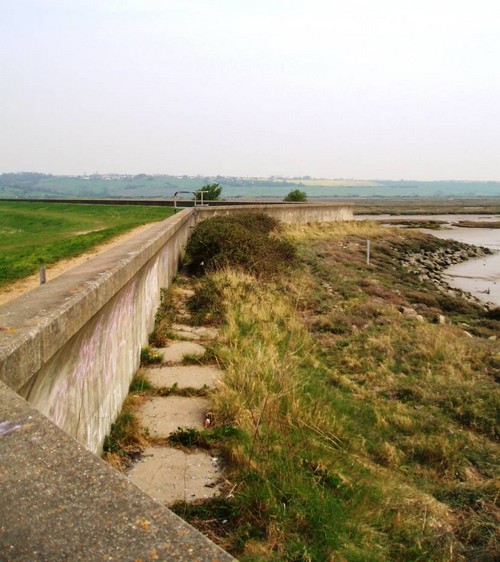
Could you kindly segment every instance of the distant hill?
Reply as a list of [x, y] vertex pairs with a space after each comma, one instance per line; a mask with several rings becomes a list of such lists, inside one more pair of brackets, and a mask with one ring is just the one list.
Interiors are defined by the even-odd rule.
[[150, 175], [145, 173], [134, 175], [110, 174], [95, 174], [87, 176], [59, 176], [47, 174], [22, 172], [0, 174], [0, 198], [171, 198], [175, 192], [180, 190], [193, 191], [208, 183], [217, 182], [223, 187], [222, 198], [276, 198], [281, 199], [292, 189], [299, 188], [307, 193], [309, 198], [366, 197], [500, 197], [500, 181], [433, 181], [330, 179], [309, 177], [287, 178], [277, 177], [259, 178], [220, 176], [196, 176]]

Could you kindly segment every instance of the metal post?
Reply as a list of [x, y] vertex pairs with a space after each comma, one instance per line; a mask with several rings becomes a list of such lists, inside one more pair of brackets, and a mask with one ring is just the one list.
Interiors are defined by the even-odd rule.
[[366, 262], [368, 266], [370, 263], [370, 256], [371, 242], [372, 241], [368, 240], [367, 241], [366, 258]]
[[176, 213], [177, 209], [177, 197], [179, 193], [192, 193], [189, 191], [176, 191], [174, 194], [174, 214]]
[[44, 265], [41, 265], [40, 268], [40, 285], [42, 285], [46, 283], [46, 270]]

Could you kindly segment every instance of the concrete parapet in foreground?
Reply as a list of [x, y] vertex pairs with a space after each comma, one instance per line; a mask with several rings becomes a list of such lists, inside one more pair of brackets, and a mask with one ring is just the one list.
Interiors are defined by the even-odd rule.
[[0, 559], [11, 561], [130, 561], [139, 560], [225, 562], [234, 559], [166, 508], [162, 506], [132, 484], [129, 480], [86, 449], [12, 391], [0, 381], [0, 456], [1, 460], [0, 529]]

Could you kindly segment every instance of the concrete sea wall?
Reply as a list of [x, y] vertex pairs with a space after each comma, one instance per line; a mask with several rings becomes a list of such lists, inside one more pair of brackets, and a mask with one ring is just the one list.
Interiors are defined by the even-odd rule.
[[314, 204], [241, 207], [209, 207], [185, 209], [44, 285], [0, 307], [0, 481], [2, 485], [0, 549], [11, 560], [90, 560], [103, 559], [232, 560], [229, 556], [142, 492], [93, 454], [101, 451], [104, 439], [120, 410], [133, 375], [139, 366], [141, 346], [146, 345], [160, 299], [161, 289], [169, 286], [176, 272], [192, 229], [197, 222], [215, 214], [262, 211], [288, 223], [326, 222], [352, 219], [352, 208], [340, 205]]
[[148, 334], [152, 329], [162, 287], [168, 287], [176, 271], [191, 230], [197, 221], [216, 215], [259, 210], [288, 223], [326, 222], [352, 219], [352, 209], [346, 206], [329, 204], [282, 205], [201, 207], [183, 210], [173, 217], [153, 226], [128, 242], [122, 244], [0, 308], [0, 378], [53, 422], [93, 452], [99, 452], [112, 423], [116, 417], [127, 394], [130, 381], [139, 364], [141, 347], [147, 343]]
[[[291, 204], [263, 204], [252, 208], [265, 213], [287, 224], [302, 224], [318, 222], [329, 222], [353, 220], [353, 211], [352, 206], [339, 204], [309, 203], [293, 203]], [[230, 206], [219, 206], [215, 207], [205, 207], [196, 209], [201, 219], [217, 215], [242, 213], [249, 212], [249, 208], [242, 206], [238, 207]]]
[[131, 378], [139, 364], [141, 346], [145, 345], [153, 325], [162, 287], [167, 287], [177, 271], [180, 259], [194, 222], [193, 211], [184, 210], [173, 217], [148, 229], [143, 233], [0, 308], [0, 378], [53, 422], [93, 452], [99, 452], [112, 423], [116, 417], [127, 394]]

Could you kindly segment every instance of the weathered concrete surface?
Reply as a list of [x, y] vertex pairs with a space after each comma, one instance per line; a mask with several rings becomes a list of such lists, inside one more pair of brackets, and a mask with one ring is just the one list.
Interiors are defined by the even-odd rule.
[[199, 357], [203, 356], [206, 350], [203, 346], [197, 343], [188, 341], [178, 341], [180, 342], [175, 342], [164, 348], [159, 348], [157, 351], [163, 355], [163, 363], [170, 363], [174, 364], [182, 362], [183, 358], [187, 356], [192, 356]]
[[218, 460], [203, 451], [198, 451], [187, 453], [178, 449], [162, 447], [160, 448], [146, 448], [142, 457], [127, 474], [128, 478], [135, 484], [159, 502], [165, 505], [169, 505], [177, 501], [184, 501], [188, 502], [203, 499], [211, 498], [221, 493], [218, 484], [222, 478]]
[[213, 387], [217, 380], [221, 380], [223, 373], [221, 370], [215, 367], [207, 366], [187, 365], [189, 366], [180, 366], [156, 367], [145, 370], [145, 374], [149, 382], [156, 388], [171, 387], [176, 384], [178, 388], [191, 388], [200, 389], [205, 386], [209, 387]]
[[197, 327], [181, 324], [172, 324], [172, 331], [177, 337], [181, 337], [186, 339], [195, 341], [204, 340], [210, 340], [216, 338], [219, 332], [214, 328], [206, 327]]
[[160, 296], [160, 289], [167, 286], [177, 271], [179, 261], [190, 232], [192, 211], [186, 210], [148, 229], [141, 234], [0, 308], [0, 378], [26, 398], [55, 423], [95, 452], [99, 450], [127, 394], [130, 381], [139, 364], [140, 350], [152, 328]]
[[199, 220], [217, 215], [256, 212], [262, 212], [271, 216], [285, 223], [294, 224], [301, 224], [319, 222], [328, 222], [353, 220], [353, 207], [350, 205], [330, 203], [289, 203], [285, 204], [263, 204], [250, 207], [246, 206], [229, 206], [207, 207], [199, 207], [195, 209]]
[[0, 514], [0, 559], [12, 562], [41, 562], [114, 560], [119, 561], [139, 560], [225, 562], [234, 559], [227, 554], [90, 452], [0, 382]]
[[210, 403], [206, 398], [198, 397], [173, 396], [163, 397], [154, 397], [142, 404], [138, 412], [138, 417], [141, 419], [142, 425], [149, 429], [149, 434], [154, 437], [167, 437], [180, 427], [202, 429]]

